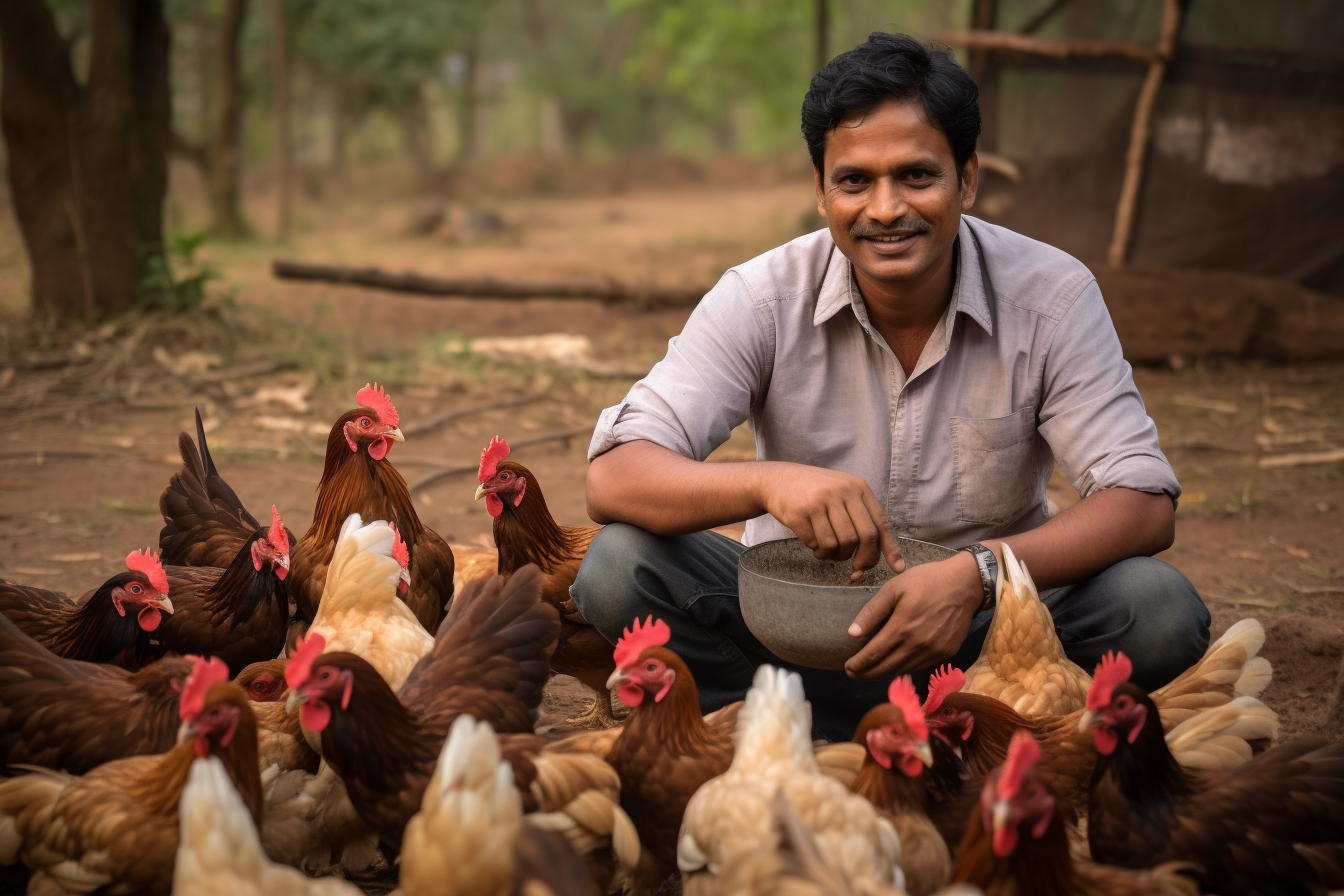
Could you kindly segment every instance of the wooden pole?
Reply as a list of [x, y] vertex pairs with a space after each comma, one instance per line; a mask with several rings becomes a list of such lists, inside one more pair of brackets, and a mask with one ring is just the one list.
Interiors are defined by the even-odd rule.
[[291, 224], [290, 152], [288, 40], [285, 0], [271, 0], [271, 51], [272, 101], [275, 185], [277, 201], [277, 240], [282, 241], [288, 238]]
[[1028, 53], [1062, 59], [1074, 57], [1121, 57], [1151, 64], [1159, 55], [1153, 46], [1129, 42], [1097, 40], [1058, 40], [1008, 32], [973, 30], [938, 32], [933, 38], [949, 45], [975, 50], [995, 50]]
[[1158, 41], [1154, 47], [1155, 57], [1150, 64], [1138, 96], [1126, 156], [1125, 172], [1119, 201], [1117, 205], [1112, 238], [1108, 249], [1107, 260], [1112, 267], [1122, 267], [1125, 263], [1132, 237], [1136, 204], [1142, 182], [1146, 152], [1151, 130], [1153, 108], [1179, 33], [1182, 14], [1181, 0], [1164, 0], [1162, 20]]

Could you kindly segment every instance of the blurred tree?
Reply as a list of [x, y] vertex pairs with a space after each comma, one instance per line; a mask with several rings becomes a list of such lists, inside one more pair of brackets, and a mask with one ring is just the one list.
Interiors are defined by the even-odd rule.
[[289, 32], [285, 0], [270, 0], [272, 109], [274, 172], [277, 209], [277, 239], [284, 241], [289, 235], [291, 212], [289, 86]]
[[167, 155], [170, 137], [169, 32], [159, 0], [100, 0], [90, 3], [87, 78], [83, 84], [76, 78], [71, 49], [44, 0], [3, 0], [0, 4], [0, 117], [8, 155], [8, 177], [15, 211], [32, 267], [32, 311], [47, 322], [127, 311], [137, 303], [149, 255], [162, 252], [162, 215], [167, 183]]

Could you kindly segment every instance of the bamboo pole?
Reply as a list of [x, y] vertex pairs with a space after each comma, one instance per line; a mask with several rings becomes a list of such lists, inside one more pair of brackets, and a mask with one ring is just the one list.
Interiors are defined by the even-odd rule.
[[1093, 40], [1059, 40], [1007, 32], [971, 30], [940, 32], [934, 35], [934, 39], [950, 45], [975, 50], [996, 50], [1027, 53], [1062, 59], [1074, 57], [1119, 57], [1152, 64], [1158, 55], [1154, 47], [1130, 42]]
[[1158, 40], [1153, 50], [1156, 55], [1150, 64], [1138, 96], [1126, 156], [1125, 172], [1116, 212], [1112, 238], [1107, 253], [1108, 263], [1113, 267], [1122, 267], [1125, 263], [1132, 237], [1136, 204], [1142, 182], [1146, 152], [1150, 136], [1153, 108], [1179, 33], [1182, 14], [1181, 0], [1164, 0], [1162, 22]]

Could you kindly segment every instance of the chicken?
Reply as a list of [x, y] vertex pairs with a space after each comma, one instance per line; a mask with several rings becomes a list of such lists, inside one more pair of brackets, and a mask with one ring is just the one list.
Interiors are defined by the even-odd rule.
[[[1263, 630], [1255, 620], [1242, 620], [1209, 647], [1201, 661], [1151, 696], [1159, 709], [1169, 748], [1183, 766], [1194, 768], [1233, 768], [1251, 758], [1256, 746], [1274, 740], [1278, 729], [1277, 714], [1254, 697], [1269, 682], [1269, 662], [1254, 655], [1263, 641]], [[960, 671], [946, 666], [933, 675], [924, 709], [932, 732], [948, 744], [957, 744], [971, 772], [982, 776], [1005, 761], [1010, 740], [1018, 729], [1030, 730], [1043, 752], [1036, 771], [1057, 797], [1082, 807], [1097, 755], [1091, 735], [1078, 727], [1085, 709], [1058, 717], [1046, 716], [1028, 720], [997, 699], [960, 691], [966, 678]]]
[[172, 882], [172, 896], [359, 896], [362, 891], [343, 880], [332, 878], [313, 879], [293, 868], [272, 863], [263, 852], [254, 819], [235, 788], [223, 764], [213, 756], [194, 761], [180, 803], [180, 831]]
[[97, 663], [109, 663], [129, 669], [137, 669], [161, 653], [151, 642], [162, 623], [164, 614], [172, 614], [175, 608], [169, 598], [170, 585], [159, 559], [150, 549], [142, 553], [133, 551], [126, 557], [127, 570], [105, 581], [81, 606], [61, 593], [0, 581], [0, 612], [19, 628], [58, 656]]
[[488, 548], [473, 544], [451, 544], [451, 549], [455, 557], [454, 580], [454, 593], [460, 593], [466, 584], [475, 580], [496, 575], [498, 571], [498, 551], [493, 548]]
[[1175, 760], [1155, 719], [1159, 711], [1152, 698], [1129, 680], [1133, 666], [1123, 654], [1107, 653], [1095, 671], [1082, 724], [1091, 727], [1099, 755], [1089, 798], [1088, 839], [1095, 860], [1136, 868], [1170, 860], [1190, 861], [1203, 868], [1202, 889], [1227, 895], [1322, 893], [1344, 888], [1344, 743], [1310, 737], [1276, 747], [1229, 771], [1184, 770]]
[[854, 737], [855, 742], [864, 745], [868, 755], [850, 790], [869, 801], [892, 823], [900, 840], [905, 889], [913, 896], [928, 896], [947, 884], [951, 870], [949, 847], [928, 815], [928, 795], [920, 774], [934, 763], [924, 713], [910, 677], [902, 675], [889, 685], [888, 702], [869, 710], [860, 721]]
[[133, 672], [114, 667], [58, 657], [18, 629], [10, 619], [0, 616], [0, 763], [6, 769], [18, 764], [37, 765], [81, 775], [111, 760], [166, 751], [174, 744], [178, 726], [178, 707], [181, 684], [192, 668], [189, 661], [178, 656], [161, 659]]
[[367, 385], [355, 395], [360, 407], [346, 412], [334, 424], [329, 435], [312, 525], [294, 548], [290, 589], [302, 620], [313, 621], [325, 588], [326, 575], [345, 522], [352, 513], [371, 520], [389, 520], [397, 526], [409, 550], [411, 582], [404, 599], [426, 631], [435, 633], [453, 593], [454, 556], [444, 540], [420, 521], [403, 476], [385, 459], [394, 441], [405, 441], [398, 426], [400, 416], [381, 386]]
[[701, 896], [715, 891], [715, 876], [734, 858], [759, 849], [777, 849], [780, 835], [772, 821], [771, 803], [777, 789], [781, 790], [807, 827], [814, 833], [824, 854], [835, 857], [838, 867], [857, 883], [901, 884], [900, 844], [893, 826], [866, 800], [849, 792], [841, 783], [820, 773], [810, 737], [812, 715], [803, 694], [800, 676], [765, 664], [758, 668], [735, 731], [735, 753], [728, 771], [704, 784], [692, 797], [685, 811], [676, 853], [686, 896]]
[[[196, 441], [186, 432], [180, 433], [178, 443], [183, 462], [181, 470], [173, 476], [159, 499], [159, 507], [165, 524], [158, 536], [162, 562], [169, 565], [226, 568], [254, 533], [263, 528], [219, 474], [210, 454], [200, 413], [198, 408], [195, 413]], [[294, 543], [293, 535], [286, 529], [286, 543]]]
[[235, 675], [249, 664], [276, 658], [284, 648], [289, 614], [289, 601], [285, 582], [290, 566], [288, 534], [278, 513], [273, 506], [271, 527], [251, 533], [226, 568], [170, 566], [165, 569], [175, 601], [173, 613], [160, 626], [156, 636], [168, 651], [216, 656], [224, 660]]
[[284, 701], [287, 689], [284, 682], [284, 671], [287, 661], [284, 657], [250, 664], [246, 667], [233, 679], [247, 693], [248, 699], [254, 703]]
[[571, 722], [594, 727], [608, 727], [614, 724], [610, 695], [605, 683], [614, 670], [609, 642], [584, 620], [569, 593], [587, 549], [600, 527], [570, 527], [558, 525], [550, 513], [535, 475], [518, 463], [506, 459], [510, 449], [506, 441], [495, 436], [482, 454], [478, 474], [477, 501], [484, 497], [488, 511], [494, 519], [493, 534], [498, 553], [498, 573], [507, 577], [526, 564], [537, 564], [546, 575], [542, 598], [560, 611], [562, 621], [559, 642], [551, 661], [553, 671], [573, 676], [595, 692], [593, 708]]
[[400, 866], [400, 885], [405, 896], [434, 896], [445, 893], [499, 896], [537, 892], [565, 896], [599, 896], [599, 890], [584, 864], [562, 836], [532, 825], [524, 818], [522, 802], [515, 787], [512, 766], [502, 758], [498, 741], [490, 726], [463, 715], [454, 720], [433, 774], [424, 793], [422, 809], [407, 823]]
[[1040, 749], [1029, 733], [1021, 732], [1012, 738], [1006, 764], [985, 779], [978, 808], [970, 815], [953, 874], [954, 880], [974, 884], [990, 896], [1195, 896], [1199, 891], [1194, 881], [1182, 874], [1189, 866], [1175, 863], [1148, 870], [1130, 870], [1076, 860], [1070, 853], [1068, 810], [1034, 771]]
[[255, 718], [242, 690], [227, 680], [227, 668], [222, 661], [194, 659], [194, 671], [183, 687], [180, 705], [182, 743], [167, 752], [112, 761], [82, 776], [42, 769], [0, 783], [0, 865], [22, 860], [33, 872], [30, 892], [124, 892], [166, 896], [170, 892], [178, 837], [178, 805], [194, 758], [218, 756], [256, 824], [260, 820], [262, 800], [257, 755]]
[[996, 608], [979, 658], [966, 672], [968, 691], [1001, 700], [1025, 717], [1065, 715], [1083, 707], [1090, 679], [1085, 671], [1067, 658], [1057, 635], [1050, 612], [1042, 602], [1025, 566], [1019, 563], [1009, 547], [1005, 544]]
[[397, 599], [397, 590], [405, 569], [393, 555], [400, 536], [387, 522], [376, 521], [365, 524], [358, 514], [352, 514], [343, 525], [326, 573], [326, 586], [308, 635], [321, 634], [329, 651], [354, 653], [367, 661], [394, 690], [400, 687], [417, 662], [432, 649], [435, 640], [405, 603]]
[[459, 715], [468, 714], [500, 731], [501, 747], [510, 761], [527, 810], [549, 811], [563, 808], [583, 791], [611, 787], [613, 799], [619, 782], [611, 768], [591, 753], [552, 750], [532, 730], [558, 628], [558, 618], [553, 607], [540, 601], [541, 571], [525, 567], [506, 582], [499, 577], [476, 582], [456, 599], [439, 632], [433, 651], [421, 660], [402, 686], [395, 692], [368, 662], [351, 653], [326, 652], [321, 634], [310, 633], [290, 660], [285, 674], [305, 729], [320, 734], [321, 756], [343, 780], [359, 815], [390, 845], [399, 845], [406, 824], [418, 809], [450, 725]]

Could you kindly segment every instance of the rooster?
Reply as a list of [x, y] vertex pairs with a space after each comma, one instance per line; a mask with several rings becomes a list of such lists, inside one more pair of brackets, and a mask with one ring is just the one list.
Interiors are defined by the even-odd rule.
[[869, 710], [859, 722], [853, 741], [865, 745], [867, 753], [863, 766], [851, 787], [852, 791], [868, 800], [893, 824], [900, 841], [906, 890], [913, 896], [929, 896], [949, 882], [951, 862], [947, 844], [928, 814], [929, 797], [920, 774], [934, 762], [924, 713], [910, 677], [902, 675], [889, 685], [888, 702]]
[[390, 845], [399, 846], [406, 823], [418, 809], [451, 722], [464, 713], [489, 724], [497, 731], [527, 809], [547, 811], [563, 808], [583, 791], [618, 784], [609, 766], [590, 753], [548, 750], [544, 739], [531, 733], [559, 623], [554, 608], [540, 601], [541, 573], [535, 567], [522, 569], [505, 583], [500, 577], [476, 582], [456, 599], [439, 632], [433, 651], [422, 659], [396, 692], [367, 661], [349, 652], [324, 653], [324, 638], [313, 632], [301, 642], [286, 668], [291, 703], [298, 706], [303, 727], [320, 735], [321, 755], [345, 783], [356, 812]]
[[1071, 854], [1068, 830], [1070, 812], [1033, 770], [1041, 751], [1030, 734], [1020, 731], [1011, 742], [1006, 763], [985, 779], [977, 810], [971, 813], [959, 851], [953, 880], [977, 885], [988, 896], [1194, 896], [1199, 892], [1194, 881], [1180, 873], [1189, 867], [1177, 862], [1150, 870], [1130, 870], [1076, 860]]
[[[196, 443], [186, 431], [179, 434], [179, 449], [183, 462], [181, 470], [173, 476], [159, 499], [159, 507], [165, 524], [158, 536], [162, 562], [168, 565], [224, 568], [230, 564], [254, 533], [263, 528], [219, 473], [210, 454], [200, 413], [198, 408], [195, 413]], [[286, 544], [294, 542], [293, 534], [286, 530]]]
[[289, 605], [285, 581], [290, 568], [289, 537], [277, 510], [272, 506], [272, 526], [251, 533], [225, 568], [170, 566], [165, 570], [176, 601], [174, 613], [160, 626], [157, 635], [164, 647], [171, 651], [216, 656], [224, 660], [235, 674], [251, 663], [272, 659], [282, 652], [288, 627]]
[[291, 589], [301, 619], [312, 622], [324, 591], [328, 568], [345, 522], [352, 513], [371, 520], [388, 520], [396, 525], [407, 546], [410, 560], [410, 586], [403, 598], [427, 632], [436, 632], [453, 592], [454, 556], [445, 541], [420, 521], [403, 477], [386, 458], [393, 442], [404, 442], [396, 409], [380, 385], [367, 385], [355, 395], [360, 407], [346, 412], [334, 424], [329, 434], [312, 525], [294, 547]]
[[180, 801], [179, 837], [172, 881], [172, 896], [360, 896], [362, 890], [342, 880], [333, 877], [314, 879], [293, 868], [272, 863], [262, 849], [254, 817], [235, 788], [223, 763], [212, 756], [194, 761]]
[[[1170, 749], [1182, 765], [1192, 768], [1234, 768], [1252, 757], [1255, 747], [1277, 737], [1277, 715], [1254, 696], [1267, 685], [1270, 676], [1269, 663], [1255, 654], [1264, 638], [1263, 629], [1256, 620], [1242, 620], [1211, 645], [1198, 663], [1153, 694]], [[1020, 729], [1031, 731], [1043, 753], [1035, 773], [1049, 784], [1055, 796], [1081, 807], [1098, 756], [1090, 734], [1078, 727], [1085, 709], [1065, 715], [1027, 719], [996, 699], [962, 691], [966, 676], [947, 665], [933, 675], [924, 709], [932, 733], [949, 745], [957, 746], [972, 773], [982, 776], [1005, 761], [1011, 737]]]
[[1229, 772], [1182, 769], [1172, 754], [1157, 722], [1158, 707], [1149, 695], [1129, 680], [1133, 668], [1125, 654], [1107, 653], [1096, 668], [1082, 725], [1092, 729], [1099, 756], [1089, 795], [1088, 837], [1094, 859], [1137, 868], [1169, 860], [1185, 860], [1203, 867], [1202, 889], [1227, 895], [1320, 893], [1344, 888], [1344, 744], [1311, 737], [1273, 748]]
[[599, 890], [584, 864], [562, 836], [527, 822], [509, 763], [502, 758], [499, 743], [490, 726], [464, 715], [454, 720], [423, 798], [422, 809], [407, 824], [400, 866], [400, 888], [408, 896], [434, 896], [445, 892], [489, 896], [537, 892], [560, 896], [599, 896]]
[[772, 800], [779, 789], [815, 836], [824, 853], [835, 857], [842, 871], [858, 882], [901, 885], [901, 847], [893, 826], [866, 800], [849, 792], [840, 782], [819, 772], [810, 736], [812, 715], [804, 697], [800, 676], [765, 664], [758, 668], [735, 731], [735, 752], [728, 771], [699, 788], [686, 807], [676, 853], [686, 896], [703, 896], [716, 890], [715, 876], [734, 858], [761, 849], [776, 849], [780, 835], [772, 820]]
[[1018, 562], [1010, 547], [1003, 545], [1003, 563], [995, 611], [978, 660], [965, 672], [969, 691], [998, 699], [1025, 717], [1065, 715], [1083, 707], [1090, 679], [1085, 670], [1068, 659], [1056, 632], [1050, 611], [1043, 603], [1025, 566]]
[[256, 723], [246, 697], [238, 687], [227, 681], [228, 671], [223, 661], [194, 658], [194, 670], [181, 690], [181, 744], [165, 753], [114, 760], [82, 776], [42, 769], [0, 783], [0, 865], [22, 860], [34, 872], [30, 892], [128, 892], [167, 896], [171, 890], [174, 858], [178, 843], [178, 804], [194, 759], [218, 756], [256, 824], [260, 822], [262, 802], [257, 754]]
[[609, 642], [583, 619], [569, 593], [587, 549], [600, 527], [568, 527], [558, 525], [550, 513], [535, 475], [518, 463], [505, 459], [510, 451], [507, 441], [495, 436], [482, 454], [478, 471], [477, 501], [484, 497], [488, 513], [494, 518], [493, 534], [498, 553], [498, 574], [508, 576], [527, 564], [536, 564], [546, 575], [542, 599], [558, 608], [562, 618], [559, 642], [551, 662], [553, 671], [573, 676], [594, 692], [595, 699], [591, 709], [571, 722], [592, 727], [608, 727], [614, 724], [610, 695], [605, 683], [614, 670]]
[[149, 548], [142, 552], [133, 551], [126, 558], [127, 570], [106, 581], [81, 606], [60, 593], [0, 581], [0, 612], [22, 630], [58, 656], [96, 663], [108, 663], [130, 669], [140, 668], [161, 652], [151, 642], [162, 623], [164, 614], [173, 614], [174, 606], [169, 597], [170, 584], [159, 559]]

